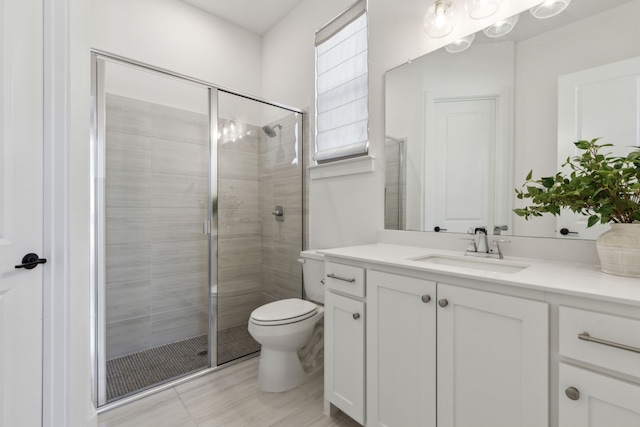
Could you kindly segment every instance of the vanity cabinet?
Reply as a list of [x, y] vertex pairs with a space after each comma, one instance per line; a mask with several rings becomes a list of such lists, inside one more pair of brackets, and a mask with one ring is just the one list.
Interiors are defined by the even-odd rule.
[[367, 426], [395, 426], [430, 427], [435, 425], [436, 403], [436, 282], [369, 270], [367, 270], [367, 316]]
[[333, 404], [360, 424], [364, 424], [365, 414], [365, 304], [360, 297], [364, 295], [364, 269], [335, 263], [325, 262], [325, 311], [324, 315], [325, 335], [325, 399]]
[[[559, 371], [559, 426], [614, 426], [619, 427], [640, 426], [640, 385], [637, 380], [640, 376], [640, 320], [636, 319], [571, 307], [561, 306], [559, 310], [559, 354], [570, 363], [560, 363]], [[570, 364], [578, 362], [587, 363], [592, 369], [581, 368]], [[625, 379], [613, 377], [619, 375]]]
[[548, 426], [548, 304], [540, 302], [368, 269], [366, 299], [367, 315], [367, 386], [366, 390], [367, 426], [405, 427], [456, 426]]
[[511, 427], [522, 426], [547, 426], [549, 421], [548, 410], [548, 305], [542, 302], [438, 283], [437, 289], [437, 426]]
[[635, 384], [620, 380], [588, 370], [561, 363], [559, 370], [559, 426], [583, 427], [594, 426], [636, 427], [640, 426], [640, 386]]

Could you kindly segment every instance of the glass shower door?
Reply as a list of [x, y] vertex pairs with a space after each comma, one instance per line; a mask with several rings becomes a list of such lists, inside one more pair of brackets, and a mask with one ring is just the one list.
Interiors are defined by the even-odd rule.
[[215, 246], [207, 227], [212, 217], [212, 198], [215, 194], [210, 167], [213, 151], [210, 147], [210, 87], [110, 59], [97, 57], [95, 87], [97, 132], [95, 174], [97, 312], [97, 358], [99, 406], [211, 365], [211, 345], [209, 341], [211, 272], [210, 260], [215, 258]]
[[[217, 363], [220, 365], [258, 351], [261, 347], [248, 333], [247, 324], [252, 311], [263, 304], [285, 298], [302, 297], [302, 276], [299, 255], [303, 245], [303, 209], [302, 114], [285, 108], [219, 90], [218, 95], [218, 204]], [[274, 215], [277, 210], [282, 214]]]

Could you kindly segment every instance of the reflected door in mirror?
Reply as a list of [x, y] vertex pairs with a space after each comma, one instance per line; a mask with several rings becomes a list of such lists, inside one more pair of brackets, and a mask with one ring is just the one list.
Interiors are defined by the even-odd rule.
[[427, 96], [425, 167], [426, 175], [425, 186], [424, 229], [432, 229], [436, 226], [452, 231], [463, 232], [470, 228], [492, 226], [494, 215], [494, 194], [496, 134], [496, 106], [497, 102], [495, 98], [448, 98], [440, 97], [436, 99]]

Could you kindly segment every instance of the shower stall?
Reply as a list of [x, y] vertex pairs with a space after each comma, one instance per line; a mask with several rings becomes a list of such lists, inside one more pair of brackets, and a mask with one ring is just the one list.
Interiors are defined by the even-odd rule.
[[385, 138], [385, 229], [404, 230], [406, 226], [405, 212], [406, 208], [406, 138], [395, 138], [387, 135]]
[[93, 250], [94, 304], [94, 398], [99, 407], [117, 404], [259, 352], [259, 346], [246, 331], [251, 310], [267, 302], [302, 295], [302, 279], [298, 256], [303, 247], [303, 152], [301, 111], [228, 91], [210, 84], [100, 52], [92, 52], [92, 102]]

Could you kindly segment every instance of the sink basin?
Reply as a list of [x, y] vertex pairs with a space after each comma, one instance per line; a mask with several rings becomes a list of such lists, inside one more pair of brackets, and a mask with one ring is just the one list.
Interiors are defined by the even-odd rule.
[[504, 260], [490, 259], [480, 259], [438, 255], [431, 255], [424, 257], [411, 259], [414, 261], [423, 262], [432, 264], [449, 266], [490, 272], [511, 274], [516, 273], [530, 266], [529, 265], [506, 262]]

